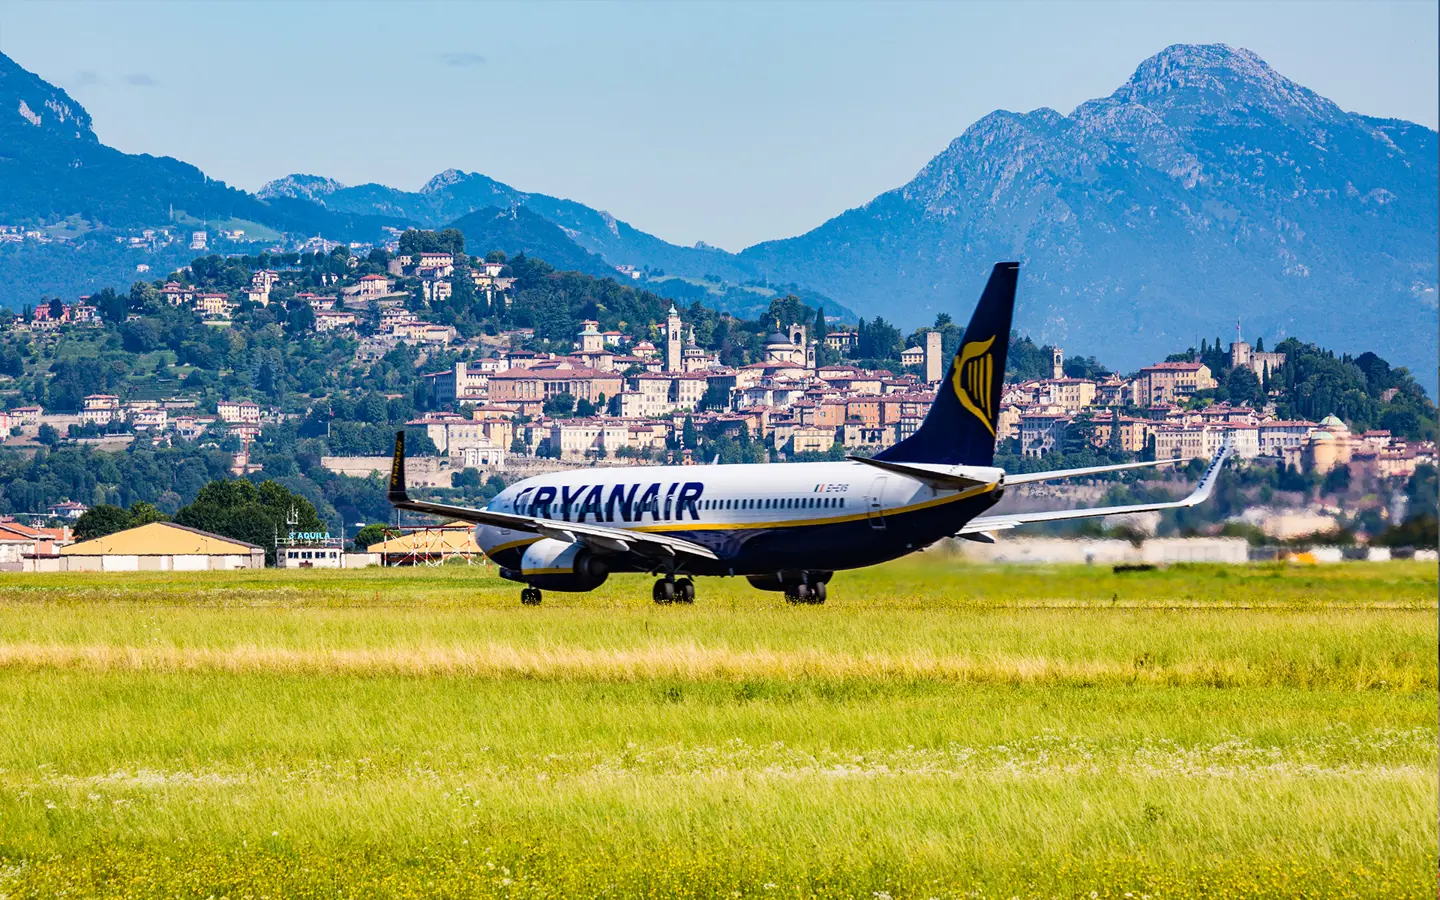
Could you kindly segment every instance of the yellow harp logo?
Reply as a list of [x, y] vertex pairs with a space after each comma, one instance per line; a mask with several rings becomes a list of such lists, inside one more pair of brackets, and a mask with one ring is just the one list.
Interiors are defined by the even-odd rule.
[[992, 337], [982, 342], [971, 342], [964, 344], [955, 361], [952, 376], [952, 385], [961, 404], [981, 421], [993, 436], [996, 432], [992, 420], [994, 411], [991, 407], [992, 397], [993, 357], [989, 351], [996, 338]]

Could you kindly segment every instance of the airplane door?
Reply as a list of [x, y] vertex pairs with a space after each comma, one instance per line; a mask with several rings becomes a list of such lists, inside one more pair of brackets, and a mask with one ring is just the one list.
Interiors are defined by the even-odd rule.
[[868, 503], [867, 518], [872, 529], [883, 530], [887, 527], [884, 517], [883, 498], [887, 476], [881, 475], [876, 477], [872, 483], [867, 499]]

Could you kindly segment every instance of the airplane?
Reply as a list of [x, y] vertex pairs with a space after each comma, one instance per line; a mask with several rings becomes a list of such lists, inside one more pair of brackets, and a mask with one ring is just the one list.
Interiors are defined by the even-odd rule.
[[832, 574], [897, 559], [950, 536], [991, 543], [993, 533], [1027, 524], [1196, 506], [1210, 496], [1221, 468], [1233, 449], [1229, 439], [1212, 459], [1192, 494], [1178, 501], [986, 516], [1008, 486], [1170, 464], [1180, 460], [1162, 460], [1010, 475], [993, 463], [1019, 263], [996, 263], [928, 415], [915, 433], [871, 458], [852, 456], [845, 461], [732, 465], [594, 467], [530, 477], [504, 489], [481, 510], [409, 498], [405, 485], [404, 432], [397, 432], [387, 498], [397, 508], [475, 524], [475, 540], [504, 578], [523, 584], [521, 603], [540, 604], [543, 590], [586, 592], [601, 586], [612, 572], [648, 573], [658, 577], [651, 594], [656, 603], [694, 602], [696, 576], [743, 576], [758, 590], [781, 592], [790, 603], [824, 603]]

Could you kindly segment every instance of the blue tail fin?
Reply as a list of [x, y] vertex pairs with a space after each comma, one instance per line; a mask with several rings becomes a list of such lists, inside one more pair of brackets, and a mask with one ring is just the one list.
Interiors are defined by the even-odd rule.
[[935, 402], [916, 433], [874, 457], [885, 461], [987, 466], [993, 464], [998, 417], [1008, 349], [1019, 264], [1014, 262], [996, 263], [944, 380], [938, 385]]

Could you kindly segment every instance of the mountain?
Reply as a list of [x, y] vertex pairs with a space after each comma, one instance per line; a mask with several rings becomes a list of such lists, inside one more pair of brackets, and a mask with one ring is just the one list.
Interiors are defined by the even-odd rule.
[[295, 173], [267, 183], [256, 193], [260, 198], [306, 200], [333, 211], [359, 215], [387, 215], [407, 219], [435, 229], [473, 212], [492, 207], [525, 206], [564, 229], [571, 239], [589, 253], [600, 255], [613, 266], [626, 264], [699, 277], [709, 274], [736, 282], [754, 277], [758, 271], [741, 262], [735, 255], [710, 247], [681, 247], [642, 231], [604, 212], [572, 200], [523, 191], [478, 173], [469, 173], [453, 168], [437, 174], [418, 191], [410, 192], [374, 183], [347, 187], [329, 178]]
[[1344, 350], [1380, 349], [1417, 371], [1434, 391], [1437, 335], [1437, 134], [1420, 125], [1353, 114], [1277, 73], [1254, 53], [1221, 45], [1176, 45], [1147, 60], [1113, 95], [1084, 103], [1067, 116], [1046, 108], [1029, 113], [994, 112], [973, 125], [907, 183], [794, 238], [757, 244], [739, 255], [777, 280], [799, 282], [843, 299], [860, 312], [920, 325], [939, 311], [965, 311], [995, 259], [1017, 259], [1024, 263], [1016, 326], [1073, 351], [1097, 354], [1128, 368], [1243, 324], [1246, 334], [1277, 340], [1291, 334]]
[[265, 184], [257, 195], [272, 201], [284, 199], [316, 203], [338, 213], [394, 215], [433, 228], [455, 227], [465, 233], [469, 250], [482, 254], [495, 248], [537, 256], [562, 270], [575, 270], [602, 277], [616, 277], [615, 267], [626, 264], [666, 273], [644, 282], [645, 288], [681, 303], [697, 301], [712, 308], [750, 318], [763, 313], [776, 293], [794, 293], [811, 306], [823, 306], [829, 316], [838, 321], [855, 321], [857, 315], [841, 302], [799, 285], [758, 285], [760, 269], [743, 263], [736, 255], [711, 247], [681, 247], [644, 232], [604, 212], [575, 201], [519, 190], [483, 175], [449, 168], [430, 179], [419, 191], [409, 192], [374, 183], [348, 187], [324, 176], [295, 173]]
[[520, 253], [543, 260], [561, 271], [576, 271], [602, 278], [616, 278], [617, 274], [613, 266], [578, 245], [557, 225], [523, 206], [503, 208], [489, 207], [465, 215], [444, 227], [457, 229], [464, 235], [467, 252], [482, 255], [497, 249], [512, 257]]
[[283, 198], [266, 201], [208, 177], [196, 167], [172, 158], [123, 153], [98, 142], [88, 112], [62, 89], [53, 86], [0, 53], [0, 224], [50, 225], [75, 216], [88, 228], [152, 226], [171, 222], [242, 220], [278, 230], [348, 239], [377, 237], [383, 224], [405, 224], [393, 217], [332, 211], [305, 199]]

